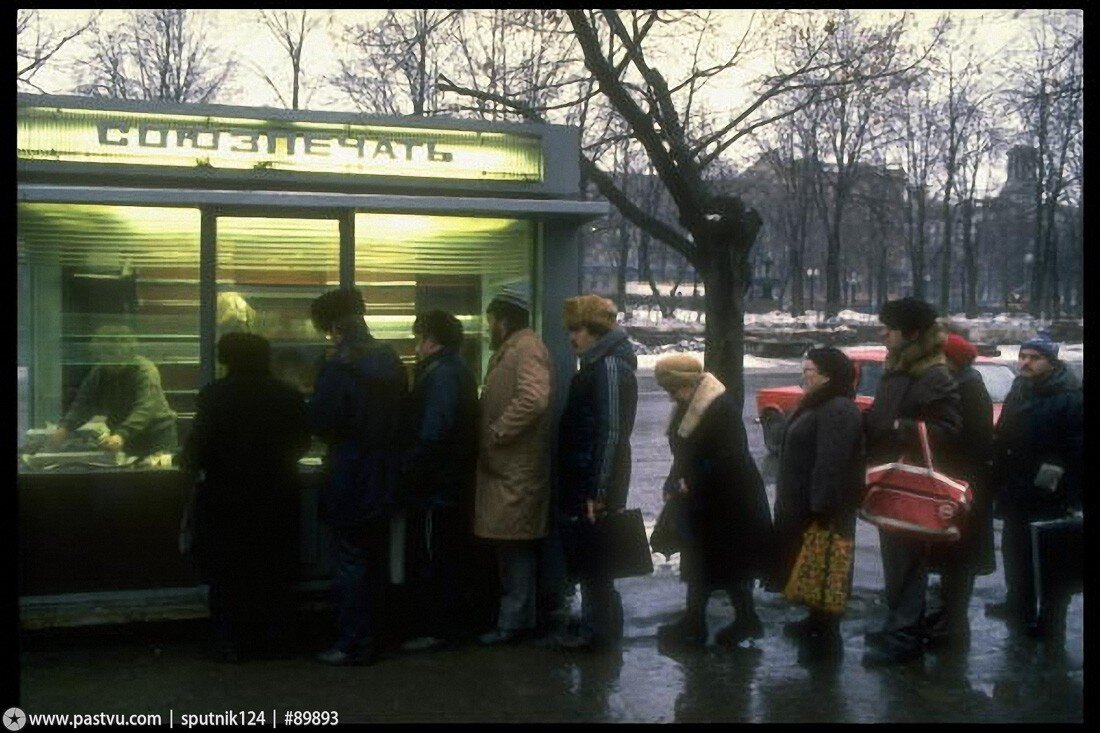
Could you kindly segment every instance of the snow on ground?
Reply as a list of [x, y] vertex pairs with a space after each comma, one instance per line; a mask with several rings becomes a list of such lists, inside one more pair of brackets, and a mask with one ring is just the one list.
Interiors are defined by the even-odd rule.
[[[800, 360], [769, 358], [764, 358], [746, 354], [743, 363], [744, 369], [769, 369], [789, 371], [798, 371], [801, 365]], [[704, 352], [696, 350], [678, 351], [673, 348], [663, 353], [655, 354], [637, 354], [638, 368], [643, 371], [652, 371], [657, 360], [669, 353], [684, 353], [703, 361], [704, 357]], [[1059, 355], [1063, 361], [1083, 363], [1083, 344], [1063, 344]], [[1020, 345], [998, 345], [1001, 355], [997, 358], [1002, 361], [1013, 363], [1017, 360]]]
[[[851, 310], [842, 310], [833, 318], [826, 318], [823, 310], [807, 311], [795, 317], [784, 311], [776, 310], [766, 313], [745, 313], [744, 325], [759, 328], [802, 328], [809, 329], [850, 325], [874, 325], [878, 323], [877, 314], [859, 312]], [[673, 318], [662, 318], [659, 308], [640, 307], [632, 309], [631, 316], [623, 321], [624, 326], [638, 325], [663, 330], [692, 329], [705, 322], [705, 315], [695, 310], [675, 309]], [[994, 316], [984, 316], [971, 319], [960, 313], [952, 315], [947, 320], [960, 326], [1011, 327], [1039, 329], [1048, 323], [1026, 314], [1001, 313]]]
[[[771, 369], [798, 370], [802, 363], [798, 360], [767, 358], [763, 358], [752, 355], [746, 354], [742, 366], [747, 369]], [[657, 360], [669, 353], [682, 353], [693, 356], [703, 362], [705, 353], [698, 351], [690, 351], [680, 352], [670, 351], [662, 354], [643, 354], [637, 355], [639, 370], [652, 370]]]

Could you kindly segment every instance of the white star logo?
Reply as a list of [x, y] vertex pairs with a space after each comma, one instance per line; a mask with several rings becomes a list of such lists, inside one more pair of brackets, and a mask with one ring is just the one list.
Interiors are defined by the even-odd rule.
[[21, 709], [13, 707], [7, 710], [3, 715], [3, 724], [8, 730], [17, 731], [23, 728], [26, 723], [26, 715]]

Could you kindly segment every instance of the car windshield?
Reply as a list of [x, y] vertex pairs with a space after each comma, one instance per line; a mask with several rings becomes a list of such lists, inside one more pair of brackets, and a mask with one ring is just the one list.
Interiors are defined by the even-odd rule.
[[1004, 401], [1010, 389], [1015, 376], [1011, 368], [1006, 365], [993, 363], [974, 363], [974, 368], [980, 373], [991, 400], [996, 403]]
[[857, 395], [874, 397], [877, 386], [882, 373], [883, 364], [879, 362], [862, 362], [860, 365], [859, 383], [857, 387]]

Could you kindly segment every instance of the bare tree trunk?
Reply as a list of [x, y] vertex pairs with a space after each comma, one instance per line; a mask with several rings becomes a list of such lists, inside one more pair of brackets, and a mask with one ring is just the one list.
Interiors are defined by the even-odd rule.
[[743, 364], [744, 344], [744, 284], [748, 277], [748, 255], [763, 222], [755, 211], [746, 207], [738, 197], [718, 197], [713, 207], [721, 214], [716, 223], [703, 219], [695, 222], [691, 230], [697, 249], [698, 260], [693, 263], [704, 279], [706, 320], [705, 335], [707, 346], [705, 361], [707, 370], [719, 378], [731, 393], [739, 416], [744, 404]]
[[789, 252], [790, 268], [791, 275], [788, 278], [791, 284], [791, 307], [790, 311], [791, 315], [798, 316], [804, 312], [805, 306], [803, 295], [803, 256], [800, 248], [792, 247]]
[[838, 194], [835, 200], [835, 216], [827, 238], [826, 277], [826, 301], [824, 310], [826, 317], [832, 316], [839, 312], [841, 303], [840, 268], [841, 233], [842, 216], [844, 207], [842, 199]]
[[942, 215], [943, 219], [943, 237], [941, 254], [939, 307], [942, 313], [946, 314], [950, 312], [951, 296], [951, 275], [953, 255], [952, 227], [954, 216], [949, 200], [950, 196], [950, 190], [953, 184], [954, 172], [949, 170]]
[[923, 192], [920, 192], [917, 203], [917, 219], [916, 223], [917, 251], [913, 276], [914, 280], [914, 298], [923, 299], [927, 297], [924, 277], [927, 271], [926, 246], [927, 203]]
[[964, 203], [963, 236], [964, 272], [965, 283], [963, 291], [964, 304], [964, 311], [968, 317], [972, 318], [976, 316], [978, 311], [977, 304], [978, 261], [977, 254], [977, 243], [973, 235], [973, 202], [969, 200]]
[[616, 286], [617, 305], [622, 312], [626, 313], [626, 272], [628, 263], [630, 244], [627, 223], [625, 219], [620, 218], [618, 230], [619, 234], [619, 241]]

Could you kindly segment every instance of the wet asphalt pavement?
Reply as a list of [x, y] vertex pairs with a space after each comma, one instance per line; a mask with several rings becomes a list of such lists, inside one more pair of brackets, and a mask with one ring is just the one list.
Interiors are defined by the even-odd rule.
[[[878, 627], [885, 613], [877, 530], [859, 521], [853, 595], [841, 627], [845, 652], [837, 665], [799, 665], [795, 643], [781, 635], [781, 623], [803, 615], [776, 595], [757, 589], [755, 600], [767, 634], [753, 645], [729, 651], [711, 644], [705, 649], [678, 653], [658, 649], [656, 627], [675, 620], [683, 608], [684, 588], [676, 577], [676, 564], [656, 555], [653, 576], [616, 581], [624, 602], [626, 639], [620, 653], [553, 652], [530, 643], [487, 649], [471, 645], [432, 654], [387, 654], [371, 667], [331, 668], [314, 663], [306, 653], [290, 659], [226, 665], [204, 657], [203, 624], [182, 623], [92, 632], [24, 636], [20, 660], [21, 706], [27, 713], [156, 713], [179, 724], [183, 714], [265, 711], [266, 726], [289, 711], [337, 711], [341, 723], [422, 722], [1083, 722], [1083, 598], [1078, 594], [1071, 603], [1065, 646], [1057, 648], [1009, 633], [1002, 622], [984, 616], [984, 605], [1003, 599], [1002, 571], [978, 579], [970, 609], [972, 644], [969, 654], [928, 652], [923, 660], [892, 668], [866, 669], [861, 665], [864, 631]], [[660, 508], [660, 486], [671, 462], [664, 433], [671, 404], [649, 375], [640, 375], [639, 413], [632, 441], [634, 462], [629, 505], [641, 507], [650, 527]], [[746, 402], [745, 417], [752, 450], [773, 498], [776, 464], [765, 452], [751, 397]], [[713, 595], [707, 614], [711, 634], [732, 619], [732, 611], [724, 594]], [[765, 386], [794, 382], [795, 373], [748, 372], [747, 394]], [[311, 628], [302, 647], [321, 648], [328, 629]]]

